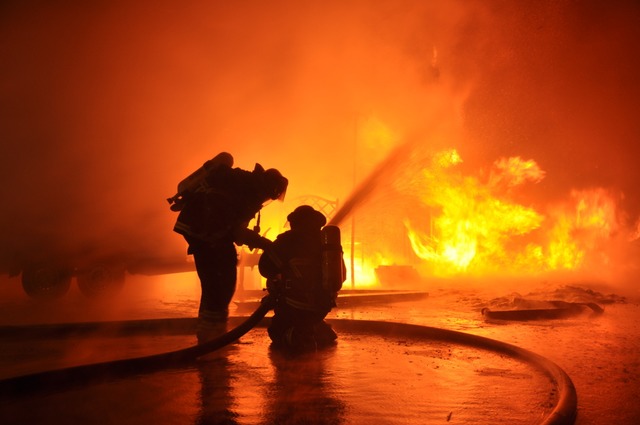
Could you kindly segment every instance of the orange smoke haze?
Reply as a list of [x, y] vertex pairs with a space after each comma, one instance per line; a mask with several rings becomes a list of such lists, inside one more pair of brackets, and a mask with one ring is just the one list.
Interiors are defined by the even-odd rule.
[[413, 146], [403, 162], [399, 160], [341, 224], [347, 260], [352, 253], [364, 281], [370, 280], [373, 268], [383, 264], [410, 264], [434, 275], [532, 274], [554, 270], [632, 269], [630, 252], [637, 251], [640, 208], [638, 153], [640, 94], [639, 13], [637, 2], [497, 1], [242, 1], [230, 2], [4, 2], [0, 15], [1, 95], [0, 222], [0, 265], [17, 252], [30, 252], [50, 244], [73, 250], [104, 252], [127, 248], [150, 256], [184, 250], [182, 239], [171, 231], [175, 218], [165, 201], [180, 180], [223, 149], [233, 154], [238, 167], [251, 169], [257, 161], [267, 168], [277, 168], [291, 180], [285, 204], [274, 203], [264, 208], [262, 227], [272, 239], [284, 226], [285, 217], [302, 195], [315, 195], [344, 204], [352, 192], [394, 148], [410, 139]]

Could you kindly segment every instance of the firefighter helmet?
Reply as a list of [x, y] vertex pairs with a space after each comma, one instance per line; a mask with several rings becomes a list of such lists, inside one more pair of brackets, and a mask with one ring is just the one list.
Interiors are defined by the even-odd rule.
[[274, 200], [278, 200], [283, 201], [285, 196], [288, 184], [288, 179], [283, 176], [278, 170], [273, 168], [264, 171], [264, 188], [269, 199]]
[[320, 212], [308, 205], [303, 205], [298, 207], [292, 212], [287, 217], [292, 229], [301, 228], [314, 228], [321, 229], [326, 223], [326, 217]]

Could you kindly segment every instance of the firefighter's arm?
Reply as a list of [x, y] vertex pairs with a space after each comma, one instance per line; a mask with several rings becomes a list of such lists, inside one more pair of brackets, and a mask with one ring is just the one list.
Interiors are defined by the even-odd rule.
[[259, 248], [265, 250], [272, 242], [268, 239], [262, 236], [257, 232], [245, 227], [240, 226], [234, 230], [234, 242], [239, 246], [243, 245], [247, 245], [251, 249]]

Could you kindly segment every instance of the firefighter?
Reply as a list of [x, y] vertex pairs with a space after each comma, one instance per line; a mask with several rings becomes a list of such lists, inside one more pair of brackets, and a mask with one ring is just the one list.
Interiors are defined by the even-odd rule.
[[188, 254], [193, 255], [195, 266], [201, 285], [201, 296], [198, 315], [197, 333], [198, 341], [203, 342], [226, 332], [229, 306], [236, 289], [237, 267], [238, 259], [236, 246], [246, 245], [252, 248], [263, 248], [268, 241], [253, 230], [248, 229], [249, 223], [267, 202], [278, 199], [283, 200], [289, 181], [276, 169], [265, 169], [258, 163], [252, 172], [233, 167], [233, 159], [230, 154], [222, 152], [178, 185], [178, 194], [169, 200], [172, 209], [180, 211], [173, 230], [182, 235], [188, 243]]
[[273, 317], [267, 331], [275, 348], [283, 348], [295, 351], [311, 351], [333, 344], [337, 337], [331, 326], [323, 320], [336, 304], [337, 295], [345, 279], [345, 266], [339, 241], [333, 248], [337, 250], [334, 263], [330, 266], [337, 269], [337, 279], [327, 288], [323, 261], [327, 258], [323, 241], [323, 227], [326, 223], [326, 218], [322, 213], [307, 205], [297, 207], [287, 218], [291, 229], [279, 235], [269, 248], [261, 256], [258, 264], [261, 275], [267, 278], [267, 288], [276, 300]]

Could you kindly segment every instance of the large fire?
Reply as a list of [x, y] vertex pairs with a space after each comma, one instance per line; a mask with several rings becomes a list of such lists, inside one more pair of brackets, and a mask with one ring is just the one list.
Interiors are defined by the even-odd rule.
[[[570, 190], [560, 201], [535, 202], [527, 195], [531, 188], [546, 179], [546, 173], [535, 160], [516, 156], [499, 158], [492, 163], [488, 171], [463, 171], [463, 158], [456, 149], [451, 148], [425, 154], [408, 154], [400, 171], [393, 171], [376, 185], [394, 186], [394, 196], [416, 201], [405, 205], [386, 194], [380, 210], [369, 214], [365, 205], [350, 223], [343, 223], [353, 233], [344, 235], [345, 257], [353, 287], [366, 287], [382, 283], [374, 271], [380, 266], [415, 266], [424, 277], [448, 278], [453, 277], [534, 277], [556, 275], [603, 277], [615, 271], [616, 251], [632, 237], [625, 237], [620, 209], [621, 196], [612, 190], [596, 187]], [[362, 138], [377, 149], [384, 148], [393, 154], [394, 135], [381, 123], [373, 127], [370, 121], [363, 123]], [[367, 214], [385, 218], [368, 227], [359, 223]], [[410, 255], [403, 255], [402, 242], [397, 242], [400, 232], [410, 248]], [[382, 228], [391, 228], [389, 241], [380, 243], [386, 237], [379, 234]]]
[[[515, 158], [499, 162], [497, 169], [505, 172], [491, 178], [487, 184], [483, 184], [476, 178], [459, 175], [449, 171], [462, 160], [455, 150], [436, 155], [431, 168], [425, 169], [422, 174], [423, 183], [425, 190], [420, 194], [422, 202], [442, 212], [431, 218], [430, 234], [421, 232], [408, 220], [404, 221], [414, 250], [419, 257], [430, 262], [433, 266], [434, 273], [441, 275], [463, 272], [475, 274], [490, 272], [497, 268], [503, 268], [505, 263], [514, 262], [507, 247], [510, 240], [540, 227], [543, 217], [531, 208], [516, 204], [496, 195], [497, 188], [503, 180], [507, 180], [507, 187], [526, 181], [529, 170], [538, 168]], [[539, 170], [533, 177], [539, 178]]]
[[420, 199], [432, 212], [431, 217], [424, 217], [424, 221], [404, 220], [410, 242], [415, 254], [427, 263], [435, 276], [537, 275], [551, 271], [568, 270], [580, 271], [594, 265], [607, 265], [609, 260], [604, 248], [610, 244], [611, 238], [618, 229], [618, 221], [615, 197], [602, 188], [572, 191], [567, 202], [549, 207], [544, 211], [516, 202], [513, 195], [519, 189], [526, 190], [526, 185], [538, 183], [546, 176], [534, 160], [524, 160], [518, 157], [502, 158], [495, 162], [489, 175], [483, 181], [480, 177], [464, 175], [456, 171], [456, 166], [463, 161], [456, 150], [452, 149], [434, 155], [430, 164], [422, 170], [415, 183], [421, 188], [418, 193]]
[[[546, 173], [535, 160], [515, 156], [496, 159], [487, 171], [465, 172], [460, 168], [464, 161], [456, 149], [451, 148], [424, 155], [400, 172], [396, 170], [373, 185], [394, 186], [398, 197], [414, 200], [419, 207], [412, 211], [396, 202], [386, 202], [382, 208], [383, 220], [375, 219], [374, 229], [389, 228], [394, 240], [389, 242], [359, 221], [367, 216], [380, 217], [377, 213], [369, 214], [366, 202], [354, 208], [353, 215], [342, 221], [344, 256], [348, 271], [345, 287], [364, 288], [382, 284], [375, 270], [380, 266], [415, 266], [423, 277], [449, 278], [454, 277], [530, 277], [556, 275], [603, 277], [614, 271], [616, 250], [634, 237], [630, 234], [626, 238], [619, 205], [622, 196], [601, 187], [575, 189], [566, 194], [565, 199], [551, 203], [535, 203], [526, 196], [530, 188], [546, 179]], [[272, 239], [287, 228], [286, 215], [301, 199], [294, 199], [278, 207], [280, 211], [275, 213], [273, 204], [265, 215], [277, 219], [263, 222], [263, 234]], [[362, 137], [372, 141], [376, 148], [393, 152], [394, 135], [381, 123], [374, 128], [369, 121], [363, 128]], [[330, 218], [336, 209], [329, 208], [322, 211]], [[410, 247], [410, 256], [405, 251], [399, 237]], [[368, 189], [376, 193], [380, 187]], [[416, 210], [426, 213], [416, 215]]]
[[[570, 191], [563, 200], [552, 203], [536, 204], [526, 196], [530, 188], [546, 179], [546, 173], [535, 160], [510, 157], [496, 159], [488, 171], [462, 172], [461, 165], [464, 161], [458, 151], [452, 148], [429, 154], [419, 160], [380, 185], [395, 186], [399, 197], [415, 200], [421, 215], [396, 202], [385, 202], [382, 208], [383, 220], [375, 220], [374, 229], [389, 228], [394, 240], [389, 242], [360, 223], [370, 215], [366, 203], [355, 208], [354, 214], [342, 222], [344, 255], [348, 270], [346, 287], [365, 288], [382, 284], [375, 270], [380, 266], [415, 266], [423, 277], [449, 278], [454, 277], [533, 277], [554, 274], [586, 275], [603, 277], [614, 269], [616, 248], [629, 241], [624, 235], [619, 208], [620, 195], [600, 187]], [[287, 227], [284, 217], [300, 200], [295, 199], [281, 206], [278, 215], [272, 210], [264, 216], [278, 217], [277, 221], [263, 223], [263, 235], [273, 238]], [[377, 146], [393, 144], [393, 135], [382, 126], [376, 129], [374, 138]], [[403, 239], [410, 248], [408, 254], [399, 240]], [[330, 218], [334, 209], [322, 211]]]

